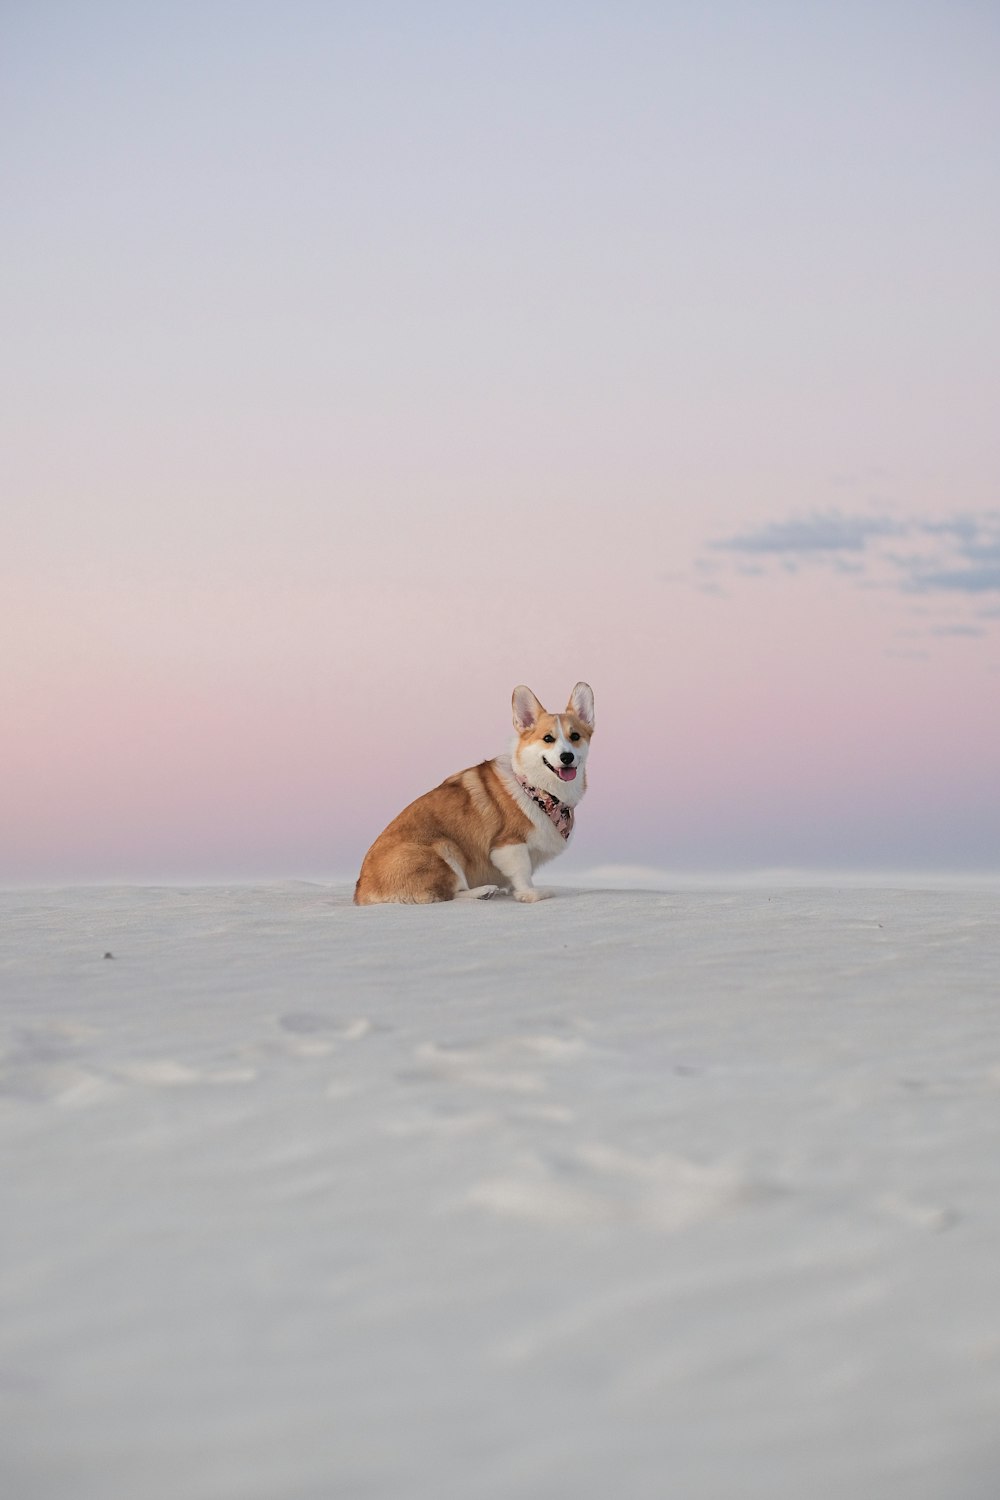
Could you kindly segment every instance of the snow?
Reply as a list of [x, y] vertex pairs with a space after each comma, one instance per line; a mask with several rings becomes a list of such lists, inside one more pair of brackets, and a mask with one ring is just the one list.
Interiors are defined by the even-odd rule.
[[15, 890], [0, 895], [2, 1234], [0, 1238], [0, 1480], [14, 1500], [354, 1500], [838, 1499], [993, 1500], [1000, 1482], [1000, 1028], [1000, 903], [990, 888], [562, 890], [549, 902], [353, 908], [348, 888], [291, 883], [255, 887]]

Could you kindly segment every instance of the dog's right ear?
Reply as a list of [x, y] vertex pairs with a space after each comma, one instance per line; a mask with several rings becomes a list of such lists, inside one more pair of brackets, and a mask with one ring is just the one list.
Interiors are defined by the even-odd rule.
[[536, 723], [545, 710], [530, 688], [522, 684], [514, 689], [512, 697], [513, 723], [519, 734], [527, 733]]

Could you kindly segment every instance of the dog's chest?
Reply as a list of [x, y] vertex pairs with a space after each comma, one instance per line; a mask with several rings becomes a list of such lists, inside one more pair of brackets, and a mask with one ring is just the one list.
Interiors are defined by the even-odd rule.
[[556, 857], [565, 850], [568, 841], [549, 816], [532, 798], [527, 795], [513, 774], [508, 757], [501, 757], [494, 763], [503, 785], [512, 802], [529, 826], [525, 841], [532, 863], [532, 867]]
[[543, 813], [532, 810], [529, 814], [532, 827], [527, 839], [527, 846], [534, 864], [554, 858], [565, 850], [567, 841], [547, 816]]

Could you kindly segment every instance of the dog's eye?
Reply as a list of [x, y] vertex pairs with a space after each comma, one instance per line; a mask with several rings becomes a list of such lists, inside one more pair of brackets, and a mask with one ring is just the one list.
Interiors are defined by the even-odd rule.
[[570, 741], [579, 741], [581, 737], [578, 732], [572, 732], [570, 736]]
[[555, 738], [552, 734], [547, 734], [543, 737], [545, 743], [555, 743]]

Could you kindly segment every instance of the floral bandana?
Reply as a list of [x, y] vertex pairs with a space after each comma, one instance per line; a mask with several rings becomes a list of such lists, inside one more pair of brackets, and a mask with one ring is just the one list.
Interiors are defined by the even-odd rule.
[[528, 797], [543, 810], [563, 838], [568, 840], [573, 828], [574, 816], [574, 809], [563, 803], [553, 795], [545, 792], [533, 786], [520, 776], [516, 774], [516, 780]]

